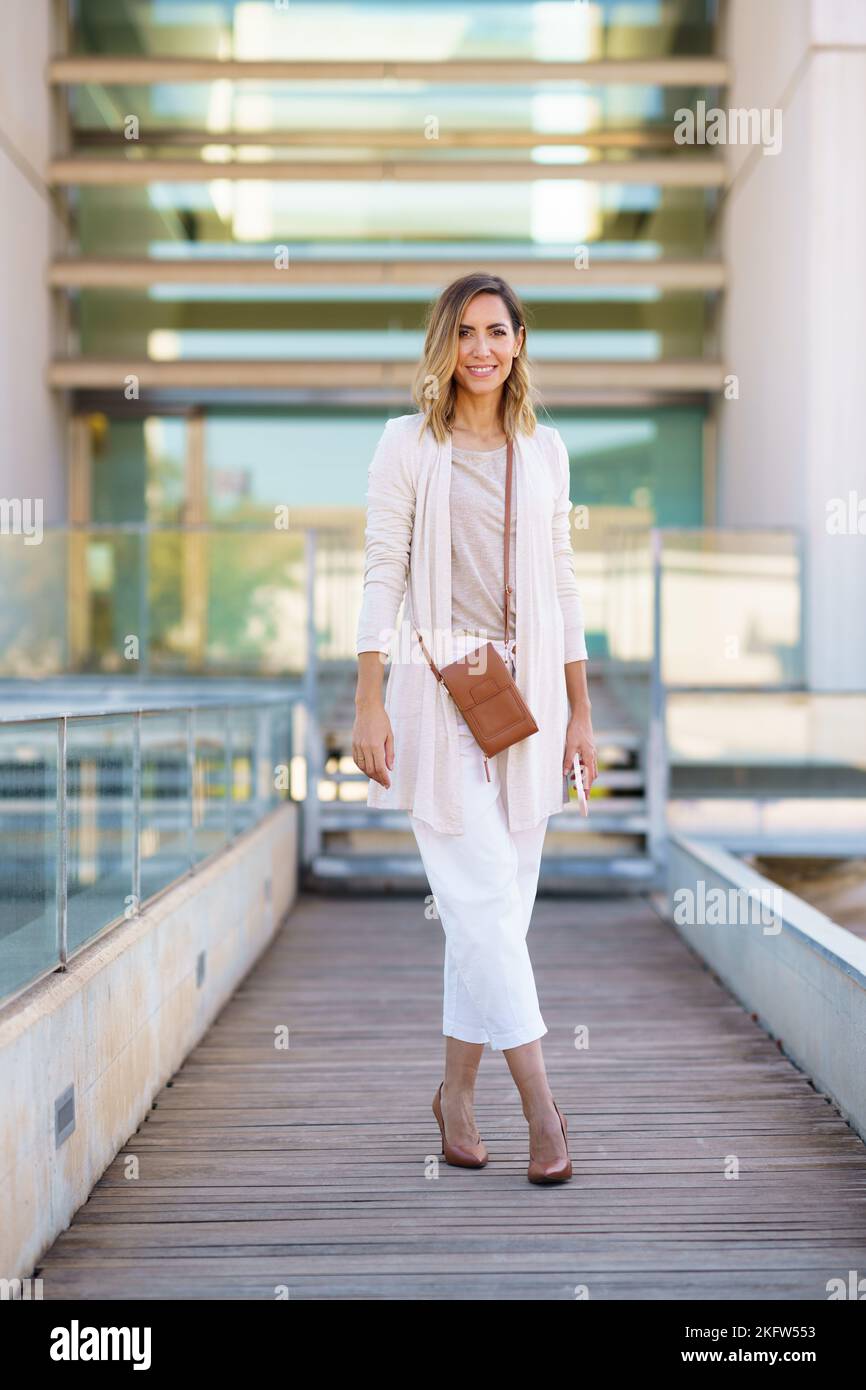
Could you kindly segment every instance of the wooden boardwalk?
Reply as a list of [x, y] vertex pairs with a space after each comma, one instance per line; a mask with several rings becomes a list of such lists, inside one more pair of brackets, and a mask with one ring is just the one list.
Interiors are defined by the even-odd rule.
[[[303, 898], [278, 937], [169, 1085], [40, 1266], [46, 1299], [274, 1299], [283, 1288], [291, 1299], [573, 1300], [584, 1287], [592, 1299], [825, 1300], [827, 1279], [866, 1273], [866, 1148], [835, 1111], [648, 906], [640, 900], [539, 900], [529, 936], [548, 1035], [544, 1046], [554, 1092], [568, 1120], [575, 1179], [562, 1187], [538, 1188], [526, 1182], [527, 1131], [502, 1054], [484, 1053], [476, 1116], [492, 1157], [487, 1169], [467, 1172], [434, 1162], [441, 1146], [429, 1103], [441, 1075], [441, 929], [418, 898], [358, 900]], [[275, 1029], [290, 1028], [289, 1050], [274, 1048]], [[575, 1049], [575, 1028], [589, 1027], [589, 1049]], [[123, 1176], [130, 1155], [140, 1162], [136, 1180]], [[737, 1161], [739, 1178], [724, 1176]]]

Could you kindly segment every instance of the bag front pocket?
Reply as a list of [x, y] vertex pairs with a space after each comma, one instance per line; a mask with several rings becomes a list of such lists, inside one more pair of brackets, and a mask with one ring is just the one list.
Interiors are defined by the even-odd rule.
[[471, 719], [483, 738], [493, 739], [506, 734], [513, 727], [521, 722], [524, 716], [521, 705], [510, 688], [506, 688], [487, 699], [476, 704], [471, 711]]

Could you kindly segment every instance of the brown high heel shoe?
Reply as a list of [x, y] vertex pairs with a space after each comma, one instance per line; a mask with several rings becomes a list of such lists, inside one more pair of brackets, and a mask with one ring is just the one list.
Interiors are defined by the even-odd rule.
[[442, 1150], [446, 1163], [451, 1165], [472, 1168], [482, 1168], [488, 1163], [489, 1155], [483, 1143], [469, 1147], [453, 1146], [446, 1140], [441, 1103], [441, 1095], [444, 1080], [440, 1085], [433, 1099], [432, 1108], [440, 1130], [442, 1141]]
[[566, 1143], [566, 1158], [558, 1160], [554, 1164], [543, 1165], [530, 1158], [527, 1173], [528, 1180], [533, 1183], [540, 1184], [550, 1184], [568, 1181], [572, 1176], [572, 1165], [568, 1152], [567, 1129], [566, 1122], [554, 1100], [554, 1107], [559, 1117], [564, 1139]]

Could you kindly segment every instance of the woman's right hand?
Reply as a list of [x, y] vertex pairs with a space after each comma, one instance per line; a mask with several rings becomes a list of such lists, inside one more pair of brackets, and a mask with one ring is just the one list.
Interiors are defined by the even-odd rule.
[[356, 716], [352, 734], [352, 756], [360, 771], [386, 788], [391, 787], [389, 771], [394, 766], [394, 742], [390, 719], [380, 699], [370, 704], [356, 705]]

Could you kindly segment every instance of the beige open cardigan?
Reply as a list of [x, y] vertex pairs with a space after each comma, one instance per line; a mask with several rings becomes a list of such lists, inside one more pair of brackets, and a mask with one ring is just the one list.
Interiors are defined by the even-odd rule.
[[[453, 659], [451, 628], [451, 547], [449, 494], [451, 467], [451, 436], [440, 446], [418, 412], [388, 420], [369, 467], [363, 600], [357, 628], [356, 651], [391, 652], [385, 699], [394, 737], [394, 763], [390, 789], [370, 780], [366, 804], [381, 809], [405, 809], [442, 832], [460, 834], [464, 831], [457, 719], [452, 699], [428, 666], [413, 630], [417, 627], [438, 667]], [[507, 750], [506, 787], [510, 830], [528, 829], [563, 807], [562, 755], [569, 712], [564, 670], [565, 634], [560, 596], [567, 592], [572, 602], [578, 592], [572, 564], [557, 567], [556, 555], [571, 554], [568, 454], [557, 430], [539, 424], [533, 436], [517, 435], [514, 441], [514, 486], [516, 490], [516, 613], [515, 680], [537, 723], [539, 731]], [[587, 659], [581, 615], [579, 633], [568, 632], [569, 660]], [[402, 621], [396, 620], [404, 597]]]

